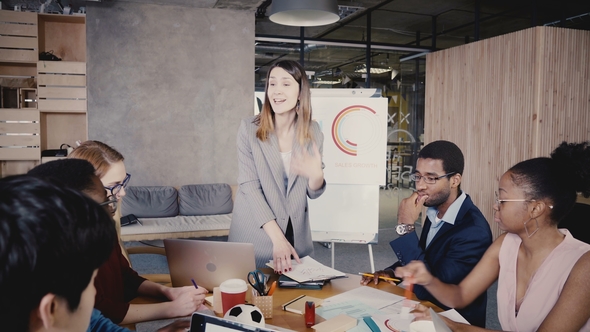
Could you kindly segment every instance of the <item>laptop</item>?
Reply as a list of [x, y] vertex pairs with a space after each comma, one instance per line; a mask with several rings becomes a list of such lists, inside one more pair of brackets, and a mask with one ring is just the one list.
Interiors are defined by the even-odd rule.
[[171, 279], [173, 287], [192, 286], [192, 278], [200, 286], [212, 292], [214, 287], [218, 287], [222, 282], [228, 279], [241, 279], [247, 281], [248, 273], [256, 269], [255, 262], [254, 247], [253, 243], [245, 243], [184, 239], [163, 239]]

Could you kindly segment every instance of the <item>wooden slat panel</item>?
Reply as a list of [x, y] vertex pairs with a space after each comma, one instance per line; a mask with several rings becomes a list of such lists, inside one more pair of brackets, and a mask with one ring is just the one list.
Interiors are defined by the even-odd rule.
[[37, 67], [38, 73], [52, 73], [75, 74], [86, 74], [86, 62], [62, 61], [38, 61]]
[[38, 29], [37, 25], [30, 25], [10, 24], [0, 24], [0, 34], [4, 35], [21, 36], [37, 37]]
[[77, 88], [67, 87], [39, 87], [38, 92], [38, 98], [45, 98], [49, 99], [56, 98], [67, 98], [86, 99], [87, 95], [86, 87]]
[[38, 19], [37, 13], [29, 12], [16, 12], [12, 11], [2, 10], [0, 13], [0, 22], [23, 23], [28, 24], [32, 24], [37, 25]]
[[14, 48], [37, 49], [37, 38], [24, 37], [8, 36], [4, 36], [0, 35], [0, 44], [2, 48]]
[[13, 76], [33, 77], [37, 76], [36, 61], [33, 63], [11, 63], [10, 65], [4, 64], [0, 64], [0, 77]]
[[36, 160], [18, 161], [13, 160], [9, 161], [0, 161], [0, 177], [4, 177], [12, 175], [22, 174], [26, 173], [35, 166], [39, 164], [39, 159]]
[[11, 62], [9, 61], [20, 62], [36, 62], [38, 59], [38, 55], [36, 50], [27, 50], [5, 49], [0, 49], [0, 61], [4, 61]]
[[84, 15], [68, 15], [52, 14], [42, 13], [44, 14], [39, 14], [39, 21], [42, 22], [51, 22], [70, 23], [85, 24], [86, 20], [86, 16]]
[[40, 134], [40, 123], [6, 123], [0, 122], [0, 133], [27, 133]]
[[467, 192], [486, 217], [496, 237], [502, 233], [497, 224], [493, 222], [493, 192], [497, 189], [499, 177], [509, 168], [519, 161], [535, 157], [548, 155], [562, 140], [577, 141], [590, 139], [590, 81], [590, 66], [588, 62], [590, 46], [590, 32], [586, 31], [544, 27], [536, 27], [429, 54], [426, 58], [425, 143], [440, 139], [452, 140], [461, 148], [465, 157], [465, 171], [461, 187]]
[[70, 112], [85, 113], [87, 109], [87, 100], [44, 100], [42, 99], [38, 101], [38, 110], [45, 112]]
[[38, 85], [55, 86], [73, 86], [86, 87], [86, 75], [63, 75], [43, 74], [39, 74], [37, 79]]
[[40, 114], [38, 110], [13, 109], [0, 109], [0, 121], [40, 121]]
[[539, 97], [539, 123], [538, 127], [539, 135], [537, 147], [537, 155], [546, 156], [562, 141], [573, 142], [578, 142], [590, 140], [590, 44], [590, 32], [586, 31], [557, 28], [547, 28], [538, 30], [539, 46], [543, 53], [543, 57], [539, 67], [538, 93]]
[[40, 148], [0, 148], [0, 160], [40, 160]]
[[0, 135], [0, 146], [40, 146], [40, 135]]

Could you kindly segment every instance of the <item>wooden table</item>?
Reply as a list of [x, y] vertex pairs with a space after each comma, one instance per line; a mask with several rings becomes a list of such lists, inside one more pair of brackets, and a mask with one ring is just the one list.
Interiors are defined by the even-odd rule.
[[[347, 278], [335, 279], [325, 284], [320, 290], [308, 289], [295, 289], [281, 288], [277, 287], [273, 295], [273, 318], [265, 320], [268, 324], [297, 331], [304, 331], [309, 332], [314, 330], [305, 326], [304, 315], [300, 315], [282, 310], [281, 305], [288, 302], [300, 295], [306, 294], [318, 298], [326, 299], [333, 296], [361, 286], [360, 284], [361, 276], [357, 275], [347, 274]], [[400, 287], [384, 282], [380, 282], [376, 287], [372, 282], [369, 286], [404, 297], [404, 289]], [[413, 300], [419, 301], [424, 305], [431, 308], [440, 313], [443, 310], [430, 302], [418, 300], [414, 295]], [[262, 269], [263, 272], [270, 275], [270, 283], [278, 279], [278, 275], [274, 274], [271, 269]], [[132, 303], [152, 303], [156, 300], [145, 298], [135, 298]], [[316, 324], [325, 320], [321, 317], [316, 315]], [[129, 324], [124, 327], [134, 329], [133, 325]]]
[[[335, 279], [324, 285], [321, 290], [305, 289], [297, 289], [277, 288], [273, 295], [273, 315], [272, 319], [267, 320], [267, 323], [273, 325], [298, 331], [313, 331], [313, 329], [305, 327], [304, 316], [282, 310], [281, 305], [291, 300], [300, 295], [304, 294], [319, 298], [325, 299], [333, 296], [361, 286], [360, 284], [361, 276], [348, 274], [346, 278]], [[380, 282], [376, 287], [372, 282], [369, 286], [404, 297], [404, 289], [400, 287], [384, 282]], [[430, 302], [418, 300], [414, 295], [413, 300], [420, 301], [424, 306], [431, 307], [438, 312], [443, 310]], [[325, 320], [321, 317], [316, 315], [316, 324]], [[271, 273], [271, 282], [279, 277]]]

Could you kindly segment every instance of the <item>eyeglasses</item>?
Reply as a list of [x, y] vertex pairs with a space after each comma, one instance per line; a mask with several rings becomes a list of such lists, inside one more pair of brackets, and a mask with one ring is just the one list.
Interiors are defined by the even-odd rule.
[[106, 189], [110, 191], [112, 196], [114, 196], [116, 197], [119, 192], [120, 192], [122, 188], [126, 188], [131, 176], [129, 173], [126, 173], [126, 175], [123, 181], [122, 182], [111, 187], [103, 187]]
[[499, 199], [499, 195], [498, 192], [495, 192], [495, 203], [499, 208], [501, 205], [501, 203], [508, 202], [532, 202], [536, 200], [532, 199]]
[[445, 177], [451, 176], [457, 173], [458, 172], [452, 172], [439, 176], [424, 176], [414, 173], [409, 175], [410, 180], [415, 182], [418, 183], [422, 178], [426, 184], [435, 184], [437, 180], [441, 179]]
[[115, 213], [117, 209], [117, 198], [114, 196], [109, 196], [105, 202], [98, 204], [101, 206], [108, 206], [111, 211], [111, 213]]
[[[498, 209], [500, 208], [501, 204], [501, 203], [508, 202], [534, 202], [537, 200], [533, 199], [499, 199], [499, 195], [497, 191], [495, 193], [495, 203], [498, 207]], [[553, 209], [553, 205], [546, 205], [551, 209]]]

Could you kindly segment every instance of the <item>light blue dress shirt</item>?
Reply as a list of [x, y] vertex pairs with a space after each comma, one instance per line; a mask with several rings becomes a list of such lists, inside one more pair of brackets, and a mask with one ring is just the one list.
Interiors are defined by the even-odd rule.
[[454, 225], [457, 215], [463, 203], [467, 196], [463, 191], [459, 196], [449, 207], [442, 218], [437, 221], [438, 209], [434, 207], [429, 207], [427, 210], [427, 216], [432, 223], [427, 235], [426, 244], [426, 248], [428, 246], [439, 230], [444, 222]]

